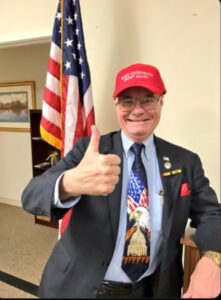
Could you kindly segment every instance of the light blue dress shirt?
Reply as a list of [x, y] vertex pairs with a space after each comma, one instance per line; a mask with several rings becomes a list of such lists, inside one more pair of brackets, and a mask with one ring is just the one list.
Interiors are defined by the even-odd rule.
[[[153, 273], [158, 265], [160, 260], [160, 250], [162, 243], [162, 214], [163, 206], [162, 185], [156, 151], [153, 139], [153, 135], [152, 135], [142, 143], [146, 146], [143, 149], [141, 154], [143, 163], [146, 171], [148, 184], [149, 203], [151, 236], [150, 259], [149, 267], [139, 280]], [[105, 280], [108, 280], [120, 282], [131, 282], [131, 280], [123, 270], [121, 267], [125, 241], [127, 214], [127, 190], [128, 180], [134, 159], [134, 154], [130, 149], [130, 148], [134, 142], [128, 139], [122, 130], [121, 134], [123, 146], [123, 171], [122, 184], [121, 205], [119, 226], [116, 244], [112, 259], [105, 275]], [[81, 199], [78, 197], [69, 201], [61, 203], [59, 199], [59, 195], [58, 191], [59, 181], [62, 175], [58, 179], [55, 187], [54, 196], [54, 206], [62, 208], [68, 208], [73, 206]]]

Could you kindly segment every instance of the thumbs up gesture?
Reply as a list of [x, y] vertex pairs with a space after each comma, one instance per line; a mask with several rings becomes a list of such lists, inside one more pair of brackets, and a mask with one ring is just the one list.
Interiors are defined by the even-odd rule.
[[78, 196], [82, 194], [95, 195], [101, 195], [105, 196], [112, 192], [119, 180], [120, 168], [120, 163], [121, 161], [119, 156], [112, 154], [100, 154], [99, 151], [100, 133], [97, 127], [94, 124], [91, 128], [92, 132], [90, 142], [83, 158], [77, 167], [66, 171], [60, 183], [60, 197], [64, 200], [71, 196]]

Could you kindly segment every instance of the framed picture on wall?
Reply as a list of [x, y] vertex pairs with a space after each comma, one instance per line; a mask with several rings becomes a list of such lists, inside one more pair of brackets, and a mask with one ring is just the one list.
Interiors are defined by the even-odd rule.
[[35, 85], [34, 81], [27, 81], [24, 82], [0, 83], [0, 131], [30, 131], [29, 113], [29, 109], [33, 109], [36, 108], [35, 89]]

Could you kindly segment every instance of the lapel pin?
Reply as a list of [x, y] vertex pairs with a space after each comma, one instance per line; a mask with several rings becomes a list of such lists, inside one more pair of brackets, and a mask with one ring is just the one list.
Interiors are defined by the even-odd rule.
[[173, 175], [182, 173], [182, 170], [180, 169], [175, 169], [177, 170], [173, 170], [172, 173]]
[[167, 169], [170, 169], [172, 165], [170, 165], [172, 164], [168, 161], [164, 163], [164, 167]]
[[170, 176], [171, 174], [171, 172], [166, 172], [162, 173], [162, 176]]
[[182, 169], [178, 169], [174, 170], [162, 173], [162, 176], [169, 176], [178, 174], [182, 173]]
[[169, 157], [163, 156], [163, 160], [165, 161], [169, 161]]

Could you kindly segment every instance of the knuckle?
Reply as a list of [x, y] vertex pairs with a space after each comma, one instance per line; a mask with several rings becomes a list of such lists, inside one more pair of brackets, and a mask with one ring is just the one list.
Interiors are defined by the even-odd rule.
[[116, 168], [116, 175], [119, 175], [121, 173], [121, 169], [118, 165]]
[[111, 170], [110, 166], [106, 165], [105, 164], [102, 168], [102, 173], [103, 175], [107, 175], [110, 174]]

